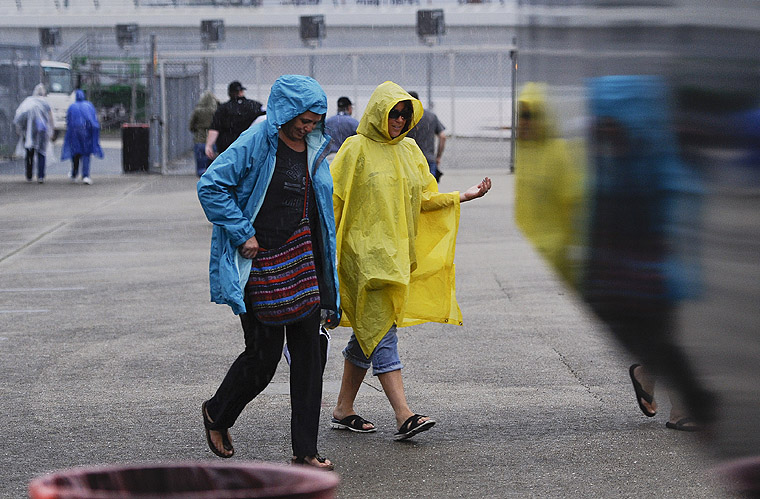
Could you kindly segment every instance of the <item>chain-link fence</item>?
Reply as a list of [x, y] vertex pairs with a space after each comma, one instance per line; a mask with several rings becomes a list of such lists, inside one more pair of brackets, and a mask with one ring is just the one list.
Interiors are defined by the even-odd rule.
[[[515, 73], [515, 52], [512, 46], [468, 46], [456, 47], [422, 46], [417, 48], [305, 49], [274, 51], [217, 51], [161, 52], [157, 57], [159, 77], [163, 80], [177, 74], [199, 74], [202, 88], [212, 89], [221, 102], [227, 101], [227, 84], [236, 79], [247, 88], [246, 97], [266, 103], [271, 85], [281, 74], [306, 74], [318, 79], [328, 96], [328, 116], [336, 113], [336, 102], [339, 96], [349, 96], [354, 103], [354, 116], [360, 118], [372, 92], [379, 83], [390, 79], [408, 90], [416, 90], [427, 109], [431, 109], [445, 126], [448, 138], [443, 160], [443, 170], [447, 165], [490, 168], [509, 168], [511, 159], [511, 133], [514, 117], [513, 105]], [[188, 135], [186, 123], [177, 126], [170, 115], [183, 115], [173, 107], [180, 106], [191, 112], [197, 101], [187, 93], [174, 100], [165, 84], [161, 84], [161, 100], [168, 104], [161, 117], [164, 124], [161, 143], [168, 144], [183, 141], [176, 133]], [[161, 159], [164, 164], [177, 158], [164, 148]]]
[[0, 46], [0, 157], [9, 156], [13, 153], [18, 139], [12, 124], [16, 109], [23, 100], [31, 94], [34, 87], [41, 79], [40, 64], [40, 53], [38, 48], [8, 45]]

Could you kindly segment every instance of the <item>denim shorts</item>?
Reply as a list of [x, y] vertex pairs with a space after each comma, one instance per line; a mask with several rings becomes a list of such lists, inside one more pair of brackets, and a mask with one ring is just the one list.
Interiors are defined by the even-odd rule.
[[374, 376], [403, 368], [398, 353], [398, 338], [396, 332], [396, 326], [393, 325], [376, 347], [368, 359], [359, 345], [354, 333], [343, 351], [344, 358], [360, 368], [367, 369], [372, 366]]

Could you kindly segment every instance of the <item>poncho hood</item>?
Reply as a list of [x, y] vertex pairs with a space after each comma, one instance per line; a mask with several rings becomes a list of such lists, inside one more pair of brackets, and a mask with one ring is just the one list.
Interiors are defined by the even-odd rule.
[[556, 125], [556, 120], [549, 112], [547, 106], [546, 87], [543, 83], [530, 82], [525, 84], [518, 99], [518, 111], [521, 114], [526, 112], [531, 114], [531, 128], [533, 131], [533, 140], [542, 140], [555, 137], [557, 136], [558, 129]]
[[[271, 137], [276, 137], [280, 127], [307, 110], [323, 116], [327, 111], [327, 96], [317, 81], [310, 77], [301, 75], [283, 75], [276, 80], [271, 89], [266, 109], [267, 115], [267, 134]], [[322, 133], [324, 129], [324, 119], [316, 126]]]
[[[407, 134], [420, 120], [424, 112], [422, 103], [413, 97], [397, 84], [390, 81], [386, 81], [378, 86], [372, 94], [357, 129], [357, 133], [365, 136], [374, 141], [393, 144], [400, 142]], [[411, 101], [413, 108], [413, 115], [407, 130], [395, 138], [391, 138], [388, 128], [388, 115], [391, 109], [400, 102], [406, 100]]]
[[207, 90], [203, 92], [196, 106], [196, 109], [216, 109], [218, 105], [218, 101], [214, 96], [212, 92]]

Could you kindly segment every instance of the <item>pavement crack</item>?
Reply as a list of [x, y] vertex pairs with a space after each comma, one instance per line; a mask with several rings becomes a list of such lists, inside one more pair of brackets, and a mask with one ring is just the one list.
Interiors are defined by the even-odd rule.
[[69, 223], [68, 221], [63, 221], [55, 225], [51, 228], [39, 234], [32, 239], [26, 242], [20, 246], [6, 254], [0, 257], [0, 263], [19, 253], [33, 245], [42, 239], [55, 232]]
[[98, 213], [102, 208], [118, 202], [130, 196], [134, 193], [144, 188], [156, 180], [147, 181], [141, 182], [130, 188], [125, 190], [121, 194], [102, 202], [96, 206], [88, 208], [70, 217], [59, 222], [52, 227], [40, 233], [30, 240], [23, 243], [19, 246], [4, 255], [0, 256], [0, 263], [20, 253], [52, 234], [76, 220], [80, 220], [82, 216], [88, 213]]
[[499, 278], [497, 274], [494, 274], [494, 278], [499, 288], [502, 293], [507, 299], [511, 301], [512, 298], [510, 293], [508, 284], [502, 282]]
[[571, 366], [564, 355], [560, 351], [553, 347], [551, 348], [556, 354], [560, 360], [571, 374], [586, 391], [594, 398], [600, 402], [604, 402], [601, 397], [592, 390], [590, 386], [582, 380], [580, 376]]

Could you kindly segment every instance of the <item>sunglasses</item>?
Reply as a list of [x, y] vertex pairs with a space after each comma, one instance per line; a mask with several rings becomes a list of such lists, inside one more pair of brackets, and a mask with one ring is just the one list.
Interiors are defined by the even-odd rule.
[[394, 108], [390, 111], [388, 115], [390, 119], [395, 120], [401, 117], [406, 121], [410, 120], [412, 116], [412, 111], [406, 107], [404, 110], [400, 111]]
[[534, 115], [529, 111], [524, 111], [520, 113], [519, 118], [522, 119], [529, 120], [534, 118]]

